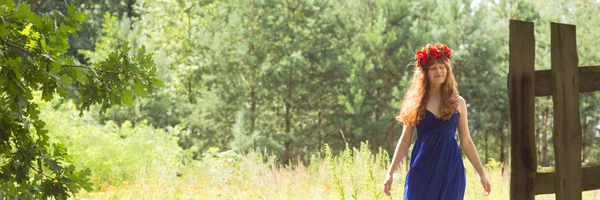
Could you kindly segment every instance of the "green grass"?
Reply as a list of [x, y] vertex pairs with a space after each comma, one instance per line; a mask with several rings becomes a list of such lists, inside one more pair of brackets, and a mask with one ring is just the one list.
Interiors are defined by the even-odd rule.
[[[97, 191], [79, 193], [77, 198], [88, 199], [235, 199], [402, 199], [403, 187], [406, 169], [402, 167], [397, 171], [391, 198], [382, 193], [382, 183], [385, 176], [387, 163], [387, 154], [381, 151], [376, 154], [369, 152], [364, 146], [360, 149], [351, 151], [347, 149], [338, 156], [334, 156], [322, 158], [313, 158], [311, 165], [307, 166], [301, 164], [293, 168], [280, 166], [274, 163], [272, 159], [266, 158], [261, 153], [251, 152], [243, 156], [230, 152], [215, 154], [207, 154], [203, 159], [183, 168], [181, 177], [168, 177], [158, 180], [153, 178], [136, 180], [132, 182], [126, 182], [118, 186], [100, 186]], [[485, 198], [481, 196], [482, 189], [479, 183], [479, 178], [468, 161], [464, 161], [467, 168], [467, 187], [464, 199], [509, 199], [509, 180], [508, 171], [502, 176], [500, 168], [501, 164], [492, 160], [488, 165], [491, 183], [493, 187], [491, 195]], [[583, 193], [584, 199], [600, 199], [600, 191], [591, 191]], [[535, 199], [554, 199], [554, 195], [538, 195]]]
[[[384, 151], [370, 152], [367, 144], [362, 144], [359, 149], [346, 148], [343, 152], [333, 152], [327, 146], [323, 157], [313, 156], [309, 165], [304, 165], [301, 161], [295, 160], [296, 165], [289, 167], [278, 165], [275, 157], [256, 151], [241, 154], [230, 151], [222, 152], [217, 149], [209, 149], [200, 160], [191, 160], [186, 152], [177, 145], [177, 137], [181, 132], [181, 128], [155, 129], [143, 121], [135, 126], [128, 122], [118, 125], [110, 122], [105, 125], [98, 124], [87, 114], [81, 119], [72, 103], [63, 104], [54, 109], [50, 103], [42, 103], [42, 116], [47, 123], [52, 142], [64, 143], [78, 168], [91, 168], [92, 173], [90, 178], [94, 186], [91, 192], [82, 191], [75, 196], [76, 199], [402, 199], [404, 180], [406, 172], [405, 163], [396, 172], [391, 198], [382, 193], [382, 186], [389, 163], [389, 155]], [[489, 171], [492, 188], [491, 196], [485, 198], [480, 195], [482, 191], [478, 176], [469, 162], [465, 160], [467, 179], [465, 199], [509, 199], [509, 171], [501, 172], [502, 163], [490, 160], [486, 166]], [[600, 190], [583, 192], [583, 199], [600, 199]], [[554, 199], [554, 195], [538, 195], [535, 199]]]

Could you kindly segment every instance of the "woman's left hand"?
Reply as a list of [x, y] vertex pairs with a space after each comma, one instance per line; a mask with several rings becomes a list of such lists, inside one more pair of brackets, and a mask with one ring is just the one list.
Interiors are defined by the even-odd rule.
[[485, 176], [481, 176], [480, 179], [482, 185], [484, 190], [482, 193], [483, 196], [488, 196], [490, 194], [491, 190], [491, 185], [489, 181], [489, 177], [488, 179], [487, 175], [483, 175]]
[[384, 183], [384, 193], [389, 196], [391, 195], [391, 192], [390, 192], [393, 181], [393, 175], [388, 174], [386, 177], [386, 179]]

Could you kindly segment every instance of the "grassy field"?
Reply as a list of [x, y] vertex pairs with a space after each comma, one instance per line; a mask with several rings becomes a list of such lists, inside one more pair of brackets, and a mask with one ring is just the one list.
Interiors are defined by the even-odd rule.
[[[96, 190], [88, 193], [84, 192], [77, 195], [77, 199], [402, 199], [403, 187], [406, 169], [401, 167], [397, 172], [392, 191], [393, 195], [389, 197], [382, 193], [382, 183], [385, 176], [388, 161], [384, 152], [373, 154], [363, 147], [359, 150], [346, 150], [338, 156], [331, 156], [330, 152], [323, 158], [314, 158], [309, 166], [301, 164], [294, 168], [284, 167], [273, 164], [273, 159], [263, 156], [259, 153], [252, 152], [242, 156], [231, 152], [208, 154], [202, 160], [181, 168], [179, 175], [147, 178], [142, 169], [136, 176], [135, 181], [129, 182], [124, 182], [118, 186], [106, 185], [98, 185]], [[509, 175], [501, 175], [501, 164], [492, 160], [488, 165], [489, 173], [493, 188], [490, 196], [485, 198], [480, 195], [482, 189], [477, 175], [471, 165], [465, 160], [467, 168], [467, 186], [465, 199], [509, 199]], [[600, 199], [600, 191], [592, 191], [583, 193], [584, 199]], [[554, 195], [538, 195], [535, 199], [554, 199]]]
[[[382, 187], [390, 157], [385, 151], [371, 152], [368, 148], [368, 144], [363, 144], [357, 149], [346, 148], [343, 152], [333, 152], [326, 146], [324, 156], [313, 156], [307, 165], [295, 160], [294, 167], [286, 167], [276, 164], [276, 158], [257, 151], [238, 153], [211, 148], [199, 160], [192, 160], [187, 152], [177, 145], [178, 137], [182, 131], [181, 127], [162, 129], [153, 128], [146, 122], [139, 122], [135, 127], [129, 122], [118, 124], [111, 122], [99, 124], [92, 119], [90, 113], [80, 118], [73, 102], [68, 102], [58, 106], [47, 103], [41, 103], [42, 115], [47, 124], [52, 142], [62, 142], [69, 150], [69, 155], [73, 157], [74, 163], [79, 169], [88, 168], [93, 172], [90, 177], [94, 190], [90, 192], [82, 191], [75, 195], [75, 199], [274, 199], [402, 199], [404, 180], [406, 172], [405, 163], [396, 172], [391, 198], [382, 193]], [[487, 162], [492, 188], [491, 196], [484, 198], [480, 195], [482, 191], [479, 179], [470, 163], [465, 160], [466, 171], [468, 175], [465, 199], [509, 199], [509, 171], [501, 172], [502, 164], [493, 160]], [[583, 192], [583, 199], [600, 199], [600, 190]], [[535, 199], [554, 199], [554, 195], [538, 195]]]

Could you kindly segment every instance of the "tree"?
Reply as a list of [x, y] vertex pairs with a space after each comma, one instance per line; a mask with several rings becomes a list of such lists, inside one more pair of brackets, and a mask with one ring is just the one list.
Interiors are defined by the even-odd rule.
[[101, 113], [112, 105], [131, 104], [136, 96], [145, 96], [154, 87], [163, 84], [156, 76], [156, 70], [151, 54], [146, 53], [144, 47], [131, 54], [128, 43], [121, 43], [119, 49], [110, 53], [106, 59], [89, 65], [80, 65], [73, 56], [64, 56], [69, 49], [68, 36], [76, 36], [76, 32], [81, 30], [80, 23], [86, 19], [86, 15], [76, 10], [73, 3], [67, 6], [67, 14], [55, 11], [48, 15], [39, 15], [31, 11], [31, 7], [26, 3], [15, 3], [10, 0], [0, 0], [0, 74], [0, 98], [2, 102], [0, 109], [0, 197], [32, 199], [48, 198], [65, 199], [82, 188], [87, 190], [91, 189], [86, 176], [91, 172], [86, 169], [77, 169], [71, 164], [72, 159], [63, 145], [56, 143], [50, 144], [44, 122], [39, 119], [39, 110], [34, 99], [38, 97], [46, 101], [52, 100], [57, 94], [63, 98], [67, 96], [68, 88], [73, 87], [81, 103], [79, 109], [81, 115], [94, 104], [99, 104]]
[[107, 13], [117, 16], [129, 17], [130, 22], [132, 17], [136, 17], [138, 15], [134, 11], [133, 6], [137, 0], [106, 0], [102, 1], [92, 0], [71, 0], [59, 1], [37, 0], [26, 0], [31, 6], [32, 12], [39, 14], [49, 14], [56, 11], [66, 12], [66, 6], [71, 2], [76, 3], [77, 5], [87, 16], [86, 20], [81, 23], [82, 29], [78, 33], [78, 37], [70, 37], [69, 40], [70, 48], [66, 54], [68, 55], [75, 56], [79, 61], [87, 64], [83, 58], [83, 56], [77, 54], [79, 49], [96, 49], [94, 44], [98, 41], [101, 25], [105, 22], [103, 16]]
[[[536, 22], [536, 67], [549, 67], [549, 20], [577, 24], [581, 65], [595, 65], [598, 58], [594, 21], [598, 15], [589, 15], [598, 9], [594, 0], [583, 0], [579, 3], [563, 0], [555, 0], [540, 2], [530, 0], [481, 2], [469, 0], [440, 1], [436, 0], [409, 1], [361, 0], [213, 0], [195, 1], [173, 0], [137, 0], [133, 11], [138, 17], [129, 18], [112, 13], [105, 15], [102, 31], [90, 51], [81, 51], [90, 61], [101, 60], [120, 43], [127, 40], [135, 52], [143, 43], [150, 52], [154, 52], [160, 78], [168, 85], [153, 93], [150, 98], [137, 101], [134, 106], [118, 106], [108, 111], [102, 120], [133, 121], [148, 119], [156, 128], [181, 124], [185, 129], [181, 135], [180, 146], [192, 149], [198, 156], [210, 147], [242, 151], [253, 148], [277, 155], [284, 164], [290, 158], [308, 158], [326, 143], [335, 150], [356, 146], [367, 139], [373, 151], [382, 146], [391, 152], [401, 130], [400, 124], [394, 120], [413, 69], [409, 65], [415, 50], [428, 43], [439, 42], [448, 44], [454, 51], [452, 60], [461, 95], [468, 101], [472, 137], [485, 160], [495, 158], [504, 163], [508, 158], [508, 109], [506, 81], [508, 64], [508, 19], [517, 19]], [[598, 138], [597, 95], [582, 96], [582, 115], [588, 116], [582, 125], [587, 138]], [[542, 113], [551, 104], [535, 102], [539, 109], [536, 122], [547, 128], [551, 126], [553, 116]], [[586, 161], [597, 157], [596, 142], [591, 141], [583, 146]], [[551, 141], [551, 135], [540, 127], [539, 132]], [[542, 151], [552, 151], [551, 142], [544, 149], [540, 141]], [[551, 164], [553, 154], [548, 154], [547, 159]], [[122, 0], [108, 0], [105, 2], [126, 2]]]

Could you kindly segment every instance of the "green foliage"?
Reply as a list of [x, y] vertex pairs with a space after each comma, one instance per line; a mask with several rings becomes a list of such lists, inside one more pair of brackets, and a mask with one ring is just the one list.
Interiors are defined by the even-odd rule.
[[101, 1], [93, 0], [67, 0], [63, 1], [25, 1], [31, 4], [32, 11], [38, 14], [51, 14], [57, 12], [68, 13], [67, 5], [74, 3], [80, 11], [88, 16], [81, 24], [82, 29], [78, 33], [78, 37], [69, 37], [69, 43], [71, 47], [66, 54], [77, 58], [80, 62], [90, 64], [83, 59], [83, 57], [76, 54], [82, 49], [95, 49], [95, 44], [98, 40], [101, 34], [99, 31], [105, 19], [104, 16], [107, 12], [114, 16], [120, 16], [131, 19], [138, 16], [134, 11], [134, 3], [137, 1], [127, 0], [105, 0]]
[[[444, 42], [454, 50], [453, 65], [461, 94], [468, 102], [471, 132], [482, 158], [492, 168], [508, 160], [508, 103], [506, 97], [506, 81], [508, 65], [508, 20], [515, 19], [534, 21], [536, 37], [536, 68], [549, 69], [549, 21], [577, 24], [578, 50], [581, 66], [600, 64], [600, 42], [597, 38], [598, 2], [593, 0], [507, 1], [424, 0], [420, 1], [348, 0], [229, 0], [185, 1], [181, 0], [31, 1], [33, 5], [0, 0], [0, 97], [3, 101], [0, 112], [0, 193], [16, 198], [63, 198], [84, 188], [89, 189], [89, 183], [117, 185], [137, 181], [134, 166], [147, 166], [153, 157], [132, 154], [137, 151], [159, 156], [149, 141], [165, 145], [174, 156], [164, 158], [162, 166], [176, 167], [181, 150], [173, 146], [174, 140], [194, 157], [225, 168], [222, 172], [238, 173], [214, 182], [224, 184], [234, 180], [247, 183], [253, 176], [243, 158], [240, 152], [264, 151], [250, 155], [269, 154], [269, 165], [259, 165], [260, 170], [271, 169], [277, 164], [322, 163], [314, 156], [327, 155], [330, 173], [326, 175], [333, 190], [331, 198], [384, 197], [373, 190], [362, 190], [376, 184], [377, 170], [361, 168], [359, 174], [348, 173], [359, 163], [389, 166], [387, 151], [392, 151], [403, 127], [394, 120], [413, 70], [410, 64], [414, 51], [427, 43]], [[600, 94], [581, 94], [581, 109], [584, 162], [598, 162], [599, 152]], [[41, 118], [39, 102], [33, 99], [37, 95], [45, 101], [72, 98], [82, 115], [86, 110], [99, 110], [102, 114], [93, 116], [101, 125], [87, 118], [73, 129], [61, 125]], [[553, 163], [551, 139], [552, 122], [551, 101], [539, 97], [536, 101], [536, 127], [540, 154], [549, 154], [539, 162], [545, 166]], [[89, 155], [107, 158], [127, 152], [107, 162], [90, 161], [85, 149], [68, 140], [106, 145], [104, 153], [94, 149]], [[71, 108], [59, 111], [44, 110], [43, 116], [73, 117]], [[371, 163], [362, 158], [367, 149], [379, 152]], [[107, 170], [111, 165], [119, 166], [123, 173]], [[69, 131], [52, 133], [54, 139], [49, 139], [48, 129]], [[150, 167], [144, 173], [158, 173], [159, 169]], [[208, 170], [210, 165], [204, 163], [196, 166]], [[336, 157], [330, 152], [342, 152]]]
[[[351, 148], [359, 146], [362, 141], [370, 140], [372, 152], [381, 147], [389, 151], [393, 148], [402, 128], [394, 119], [414, 69], [409, 65], [415, 50], [428, 43], [441, 42], [448, 44], [454, 51], [453, 66], [461, 94], [468, 101], [471, 133], [484, 161], [494, 158], [502, 162], [508, 160], [508, 104], [506, 96], [506, 81], [508, 65], [508, 23], [510, 19], [530, 20], [536, 22], [536, 67], [549, 68], [549, 21], [560, 21], [577, 25], [581, 66], [598, 64], [599, 56], [592, 23], [597, 16], [590, 14], [597, 11], [596, 2], [587, 0], [575, 3], [559, 0], [540, 2], [527, 0], [513, 1], [481, 2], [454, 0], [442, 4], [434, 0], [413, 2], [403, 1], [299, 1], [265, 0], [178, 1], [138, 0], [135, 11], [140, 18], [131, 18], [105, 13], [103, 26], [93, 51], [80, 51], [90, 61], [103, 58], [121, 42], [129, 41], [134, 52], [143, 44], [156, 56], [158, 75], [166, 87], [159, 89], [147, 99], [138, 101], [131, 106], [116, 107], [100, 117], [101, 121], [115, 120], [118, 124], [127, 121], [137, 122], [147, 119], [157, 128], [183, 124], [180, 146], [194, 150], [197, 159], [209, 148], [230, 149], [241, 152], [253, 147], [276, 153], [280, 163], [288, 163], [299, 155], [305, 162], [317, 151], [322, 154], [323, 144], [328, 143], [332, 149], [343, 150], [347, 143]], [[587, 138], [597, 138], [597, 104], [584, 104], [582, 115], [589, 116], [585, 132]], [[587, 160], [593, 159], [595, 143], [590, 143], [586, 154]], [[540, 114], [536, 125], [548, 131], [551, 119], [544, 125]], [[586, 102], [596, 102], [597, 96], [585, 96]], [[550, 105], [539, 104], [541, 111]], [[551, 145], [546, 151], [553, 152]]]
[[146, 122], [142, 122], [134, 127], [127, 121], [120, 125], [110, 122], [103, 125], [96, 124], [92, 116], [78, 117], [74, 102], [70, 101], [59, 104], [55, 101], [52, 102], [40, 102], [41, 117], [47, 124], [46, 126], [49, 132], [50, 142], [63, 142], [65, 147], [70, 151], [71, 162], [78, 168], [91, 170], [90, 180], [96, 187], [104, 184], [119, 185], [125, 182], [131, 182], [142, 179], [174, 178], [180, 172], [179, 168], [183, 163], [184, 153], [177, 143], [177, 137], [181, 132], [181, 127], [173, 127], [166, 130], [154, 128]]
[[87, 178], [90, 171], [86, 169], [80, 169], [73, 166], [73, 159], [69, 155], [63, 145], [49, 141], [44, 121], [39, 117], [40, 113], [38, 105], [34, 99], [34, 93], [41, 92], [41, 99], [48, 101], [52, 100], [56, 94], [66, 98], [68, 89], [73, 86], [81, 101], [80, 115], [93, 104], [101, 104], [100, 112], [103, 112], [110, 106], [129, 102], [134, 96], [144, 96], [147, 90], [161, 83], [156, 77], [156, 72], [151, 55], [142, 50], [130, 56], [128, 43], [123, 43], [120, 49], [109, 54], [106, 59], [90, 66], [78, 64], [73, 57], [64, 55], [69, 48], [68, 37], [73, 36], [81, 29], [80, 23], [86, 19], [86, 15], [76, 10], [73, 2], [68, 6], [66, 16], [56, 10], [49, 15], [39, 15], [32, 12], [29, 4], [23, 3], [15, 3], [9, 0], [3, 0], [0, 4], [0, 82], [2, 89], [0, 93], [2, 104], [0, 110], [0, 193], [10, 198], [50, 198], [64, 199], [83, 188], [89, 191], [90, 187]]

